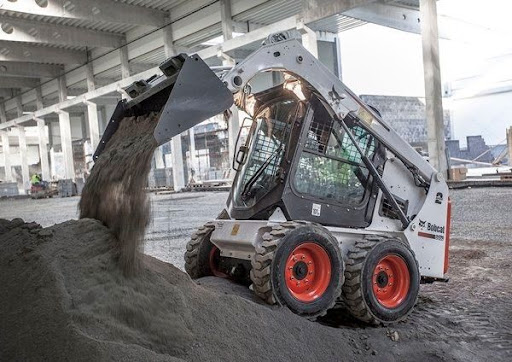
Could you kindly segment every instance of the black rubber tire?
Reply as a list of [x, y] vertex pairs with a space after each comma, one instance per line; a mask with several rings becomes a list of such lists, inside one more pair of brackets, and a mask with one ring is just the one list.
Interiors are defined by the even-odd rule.
[[[418, 298], [420, 282], [420, 276], [418, 264], [413, 251], [406, 245], [398, 240], [369, 236], [365, 240], [357, 241], [348, 253], [346, 262], [345, 281], [343, 288], [343, 300], [346, 308], [354, 317], [364, 322], [375, 325], [392, 323], [404, 320], [412, 310]], [[373, 291], [372, 285], [373, 281], [372, 274], [381, 257], [392, 254], [400, 256], [405, 262], [409, 271], [410, 285], [406, 298], [398, 307], [390, 309], [380, 304]]]
[[[313, 320], [320, 316], [325, 315], [329, 309], [333, 307], [341, 294], [344, 277], [344, 264], [337, 239], [325, 228], [317, 224], [299, 221], [288, 221], [275, 226], [263, 235], [263, 242], [256, 249], [256, 254], [252, 261], [252, 269], [250, 275], [253, 285], [254, 292], [268, 304], [279, 304], [287, 306], [293, 312]], [[322, 296], [313, 302], [308, 303], [302, 302], [292, 296], [286, 285], [284, 278], [284, 270], [287, 258], [296, 246], [306, 242], [313, 242], [322, 246], [329, 256], [331, 263], [331, 278], [327, 289]]]
[[206, 276], [211, 276], [213, 273], [210, 268], [209, 261], [209, 255], [213, 245], [210, 241], [211, 234], [215, 228], [214, 223], [208, 223], [201, 227], [192, 235], [191, 240], [187, 243], [184, 257], [185, 261], [185, 269], [192, 279], [197, 279]]

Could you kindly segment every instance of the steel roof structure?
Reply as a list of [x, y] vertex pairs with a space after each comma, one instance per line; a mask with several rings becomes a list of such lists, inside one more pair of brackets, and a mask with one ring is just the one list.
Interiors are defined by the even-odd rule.
[[[222, 42], [223, 30], [222, 7], [229, 6], [231, 30], [237, 35], [243, 34], [230, 50], [250, 48], [251, 33], [260, 31], [253, 41], [261, 41], [262, 27], [273, 32], [295, 27], [295, 23], [313, 13], [315, 17], [305, 21], [312, 30], [336, 33], [373, 21], [358, 13], [347, 16], [341, 12], [371, 4], [384, 6], [387, 11], [418, 11], [418, 1], [335, 0], [298, 1], [282, 0], [54, 0], [3, 0], [0, 4], [0, 96], [4, 101], [0, 106], [1, 129], [29, 121], [30, 115], [25, 114], [38, 110], [36, 92], [41, 92], [44, 107], [59, 103], [58, 90], [58, 77], [64, 77], [68, 92], [74, 96], [87, 93], [86, 69], [88, 64], [92, 64], [94, 79], [97, 88], [112, 84], [114, 90], [126, 83], [118, 84], [123, 78], [155, 68], [165, 57], [163, 33], [171, 34], [173, 46], [178, 51], [196, 51], [207, 48], [208, 41], [218, 39]], [[210, 46], [206, 57], [216, 58], [217, 46]], [[34, 116], [43, 117], [48, 113], [41, 113]], [[122, 56], [128, 61], [123, 64]]]

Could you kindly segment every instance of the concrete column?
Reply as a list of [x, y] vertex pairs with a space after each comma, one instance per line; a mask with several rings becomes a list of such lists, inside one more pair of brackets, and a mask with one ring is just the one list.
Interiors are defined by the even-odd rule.
[[30, 188], [30, 178], [28, 160], [27, 148], [25, 130], [23, 126], [17, 126], [19, 141], [19, 148], [21, 163], [22, 179], [23, 185], [23, 189], [26, 193]]
[[[50, 168], [48, 154], [48, 138], [46, 132], [45, 122], [44, 119], [36, 119], [38, 129], [39, 141], [39, 154], [41, 162], [41, 173], [43, 180], [50, 180], [51, 178]], [[37, 110], [44, 108], [41, 86], [36, 88], [36, 106]]]
[[[65, 175], [66, 179], [75, 179], [75, 172], [72, 148], [71, 123], [69, 113], [64, 111], [59, 111], [59, 125], [61, 141], [61, 145], [62, 149], [65, 167]], [[64, 75], [59, 78], [59, 96], [61, 103], [67, 99], [67, 89]]]
[[22, 117], [23, 115], [23, 111], [21, 95], [19, 95], [15, 97], [16, 106], [17, 114], [18, 117]]
[[221, 9], [221, 17], [222, 31], [224, 39], [224, 41], [231, 39], [232, 39], [233, 28], [233, 24], [231, 8], [231, 0], [222, 0], [220, 1]]
[[166, 165], [164, 163], [162, 148], [161, 147], [157, 147], [154, 153], [155, 167], [155, 168], [160, 169], [165, 168]]
[[4, 159], [5, 173], [5, 181], [8, 182], [12, 182], [14, 181], [12, 173], [11, 163], [10, 152], [10, 147], [8, 135], [7, 131], [3, 130], [0, 133], [1, 138], [2, 142], [2, 150]]
[[508, 155], [508, 165], [511, 166], [512, 166], [512, 127], [509, 127], [507, 131], [507, 137]]
[[[197, 174], [198, 171], [196, 159], [195, 136], [195, 132], [193, 127], [189, 129], [189, 146], [190, 162], [190, 166], [193, 171]], [[189, 177], [192, 178], [192, 174], [190, 172]]]
[[433, 167], [446, 176], [448, 167], [445, 150], [444, 119], [443, 115], [441, 77], [440, 72], [438, 30], [436, 0], [420, 0], [421, 29], [423, 53], [423, 59], [425, 86], [427, 130], [429, 161]]
[[171, 142], [172, 162], [173, 175], [174, 189], [175, 191], [179, 191], [185, 187], [184, 168], [182, 152], [182, 147], [181, 136], [179, 135], [172, 138]]
[[[185, 186], [184, 169], [182, 148], [181, 135], [177, 135], [171, 139], [171, 143], [173, 178], [174, 190], [179, 191]], [[173, 41], [172, 30], [170, 26], [168, 26], [163, 29], [163, 35], [164, 47], [166, 58], [176, 55], [176, 50], [174, 46]]]
[[41, 171], [43, 180], [47, 181], [51, 179], [49, 159], [48, 156], [48, 139], [47, 139], [45, 123], [44, 119], [37, 119], [37, 124], [39, 136], [39, 151], [41, 162]]
[[314, 57], [318, 59], [318, 46], [316, 33], [311, 29], [305, 25], [299, 22], [298, 26], [298, 30], [300, 31], [302, 39], [302, 44]]
[[2, 99], [2, 103], [0, 103], [0, 123], [8, 122], [7, 121], [6, 111], [5, 108], [5, 104]]
[[35, 89], [36, 91], [36, 106], [37, 110], [43, 109], [44, 107], [43, 101], [42, 90], [40, 86]]
[[119, 49], [120, 53], [121, 70], [122, 78], [126, 78], [130, 77], [130, 70], [127, 46], [124, 46]]
[[[93, 151], [97, 148], [100, 140], [99, 135], [98, 106], [92, 102], [87, 102], [87, 113], [89, 125], [89, 136]], [[93, 66], [91, 62], [86, 64], [86, 77], [88, 89], [89, 92], [95, 90], [95, 83], [94, 79]]]

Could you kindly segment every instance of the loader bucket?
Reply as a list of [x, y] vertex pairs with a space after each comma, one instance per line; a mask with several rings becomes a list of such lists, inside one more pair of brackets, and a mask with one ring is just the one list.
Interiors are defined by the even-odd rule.
[[217, 76], [202, 60], [197, 54], [187, 58], [180, 72], [162, 113], [158, 124], [155, 129], [154, 136], [158, 144], [160, 145], [168, 141], [173, 137], [189, 129], [205, 120], [218, 114], [229, 108], [233, 103], [233, 98], [232, 94]]
[[93, 160], [97, 159], [114, 133], [116, 132], [120, 122], [126, 117], [133, 116], [139, 116], [153, 112], [162, 112], [155, 128], [154, 137], [158, 145], [162, 145], [174, 137], [207, 119], [227, 110], [233, 103], [233, 95], [219, 78], [197, 54], [191, 56], [181, 54], [163, 62], [160, 67], [164, 75], [146, 80], [137, 81], [124, 90], [133, 98], [131, 101], [123, 100], [119, 102], [106, 128], [102, 138], [93, 156]]

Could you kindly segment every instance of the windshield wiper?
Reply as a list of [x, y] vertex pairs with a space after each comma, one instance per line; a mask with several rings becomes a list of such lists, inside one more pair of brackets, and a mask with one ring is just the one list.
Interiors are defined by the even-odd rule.
[[253, 185], [266, 168], [272, 161], [281, 151], [283, 147], [282, 143], [264, 162], [256, 171], [252, 177], [247, 181], [241, 194], [242, 197], [246, 196], [251, 190]]

